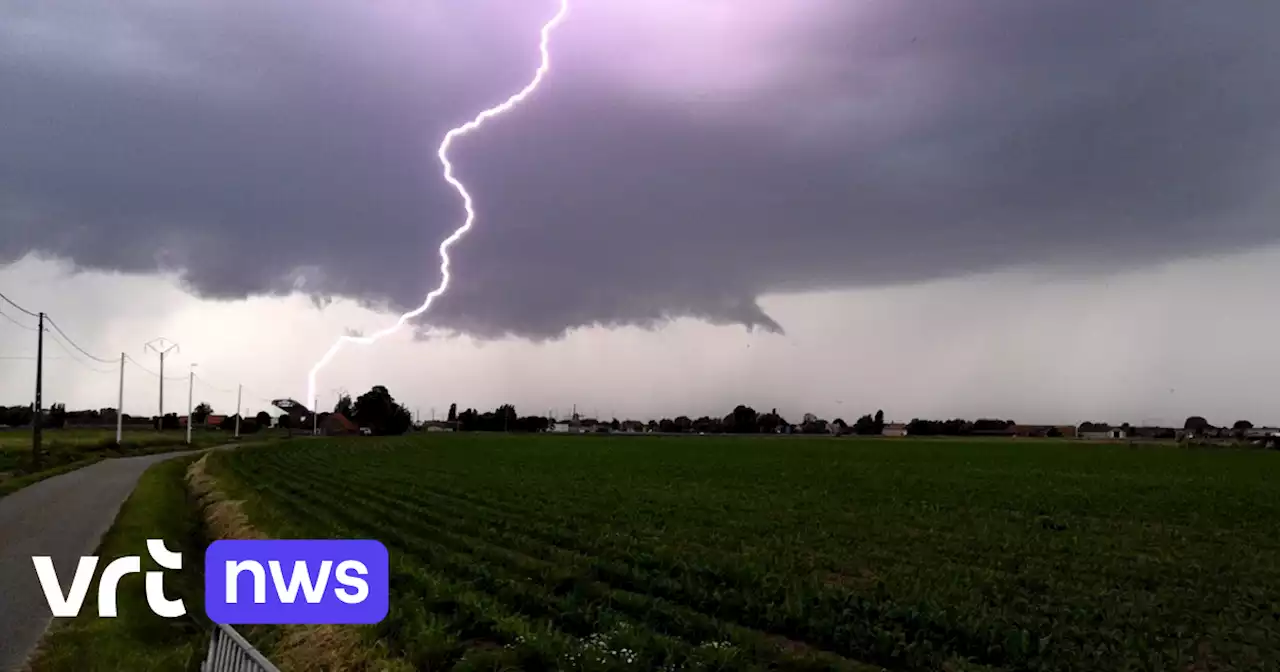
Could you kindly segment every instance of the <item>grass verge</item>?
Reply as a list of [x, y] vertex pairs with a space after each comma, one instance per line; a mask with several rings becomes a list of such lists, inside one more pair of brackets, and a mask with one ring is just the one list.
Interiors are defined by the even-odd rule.
[[[369, 626], [334, 625], [247, 625], [236, 629], [280, 669], [292, 672], [326, 672], [337, 670], [348, 672], [410, 672], [413, 667], [390, 656], [384, 643], [378, 641], [376, 628]], [[228, 472], [217, 469], [219, 454], [209, 453], [192, 463], [186, 473], [188, 488], [200, 512], [210, 539], [268, 539], [262, 529], [271, 531], [270, 538], [299, 538], [290, 534], [290, 528], [281, 525], [282, 519], [257, 506], [259, 497], [251, 485], [235, 480]]]
[[0, 480], [0, 498], [40, 481], [88, 466], [104, 459], [103, 457], [90, 457], [45, 470]]
[[170, 598], [184, 599], [188, 615], [170, 620], [151, 613], [145, 598], [144, 574], [130, 574], [121, 580], [118, 592], [118, 618], [98, 618], [94, 596], [90, 594], [79, 617], [53, 622], [29, 664], [30, 672], [89, 672], [97, 670], [198, 670], [209, 634], [203, 606], [203, 564], [204, 536], [201, 518], [185, 486], [184, 473], [195, 456], [161, 462], [145, 472], [100, 545], [98, 575], [110, 559], [137, 554], [142, 560], [142, 571], [159, 570], [146, 551], [147, 538], [163, 538], [170, 550], [183, 552], [184, 569], [165, 573], [165, 595]]
[[185, 433], [170, 431], [153, 434], [140, 434], [127, 437], [123, 442], [116, 443], [113, 433], [77, 430], [48, 430], [39, 468], [32, 463], [27, 434], [17, 438], [11, 433], [0, 437], [0, 498], [42, 480], [88, 466], [102, 460], [206, 448], [234, 442], [246, 444], [286, 439], [286, 435], [273, 431], [245, 435], [237, 439], [227, 432], [202, 430], [194, 433], [190, 444], [186, 443]]

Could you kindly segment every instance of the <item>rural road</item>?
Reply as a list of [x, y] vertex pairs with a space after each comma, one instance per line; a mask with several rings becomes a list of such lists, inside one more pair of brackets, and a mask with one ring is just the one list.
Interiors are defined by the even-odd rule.
[[[33, 555], [51, 555], [65, 595], [80, 557], [93, 554], [125, 500], [134, 488], [141, 474], [152, 464], [190, 453], [182, 452], [105, 460], [81, 469], [41, 481], [0, 499], [0, 671], [14, 670], [23, 665], [52, 620], [31, 559]], [[92, 590], [86, 598], [85, 608], [95, 609], [96, 595]]]

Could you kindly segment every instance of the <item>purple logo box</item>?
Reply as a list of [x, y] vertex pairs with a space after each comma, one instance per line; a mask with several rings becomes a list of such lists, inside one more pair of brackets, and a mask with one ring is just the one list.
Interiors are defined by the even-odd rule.
[[380, 622], [387, 614], [389, 601], [388, 587], [389, 563], [387, 549], [377, 540], [220, 540], [208, 545], [205, 556], [205, 610], [210, 620], [222, 624], [370, 624]]

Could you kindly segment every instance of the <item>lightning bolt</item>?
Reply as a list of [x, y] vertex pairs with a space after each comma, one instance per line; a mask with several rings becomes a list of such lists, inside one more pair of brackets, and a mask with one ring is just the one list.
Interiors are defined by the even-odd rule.
[[427, 294], [421, 306], [401, 315], [393, 325], [367, 336], [348, 334], [339, 337], [320, 360], [311, 368], [308, 379], [307, 403], [316, 400], [316, 379], [319, 371], [333, 359], [345, 343], [370, 345], [402, 328], [408, 321], [426, 312], [435, 300], [447, 291], [451, 281], [449, 249], [471, 230], [476, 216], [472, 197], [463, 183], [454, 176], [453, 165], [447, 154], [455, 140], [481, 127], [485, 121], [513, 109], [536, 90], [550, 68], [549, 42], [551, 33], [567, 16], [569, 9], [569, 0], [560, 0], [559, 11], [542, 26], [540, 36], [541, 61], [531, 81], [522, 89], [501, 103], [479, 113], [475, 118], [447, 132], [437, 150], [437, 155], [443, 167], [443, 177], [458, 193], [462, 200], [466, 215], [463, 224], [441, 242], [438, 249], [441, 280], [439, 285]]

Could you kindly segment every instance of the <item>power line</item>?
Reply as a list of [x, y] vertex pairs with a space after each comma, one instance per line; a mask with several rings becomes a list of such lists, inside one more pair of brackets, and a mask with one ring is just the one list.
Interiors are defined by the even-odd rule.
[[52, 331], [50, 334], [51, 340], [67, 353], [72, 360], [88, 369], [98, 373], [113, 373], [116, 371], [112, 369], [107, 370], [96, 368], [91, 364], [82, 360], [74, 355]]
[[[143, 371], [154, 377], [160, 377], [159, 374], [143, 365], [139, 363], [130, 356], [126, 354], [125, 357], [127, 361]], [[165, 377], [165, 380], [170, 381], [181, 381], [186, 380], [186, 377]]]
[[234, 394], [235, 391], [220, 387], [209, 382], [198, 375], [194, 375], [194, 379], [200, 382], [204, 385], [214, 390], [214, 391], [226, 394]]
[[39, 317], [37, 313], [28, 310], [10, 299], [2, 293], [0, 293], [0, 299], [2, 299], [21, 312], [22, 312], [31, 317]]
[[74, 342], [56, 323], [50, 316], [46, 315], [45, 318], [61, 336], [77, 350], [78, 350], [87, 357], [101, 363], [114, 364], [116, 360], [101, 358], [90, 354]]
[[248, 399], [264, 403], [274, 408], [272, 399], [259, 395], [255, 392], [247, 388], [243, 388], [243, 392]]
[[31, 331], [37, 331], [38, 327], [24, 324], [0, 310], [0, 316], [17, 326], [23, 329]]

